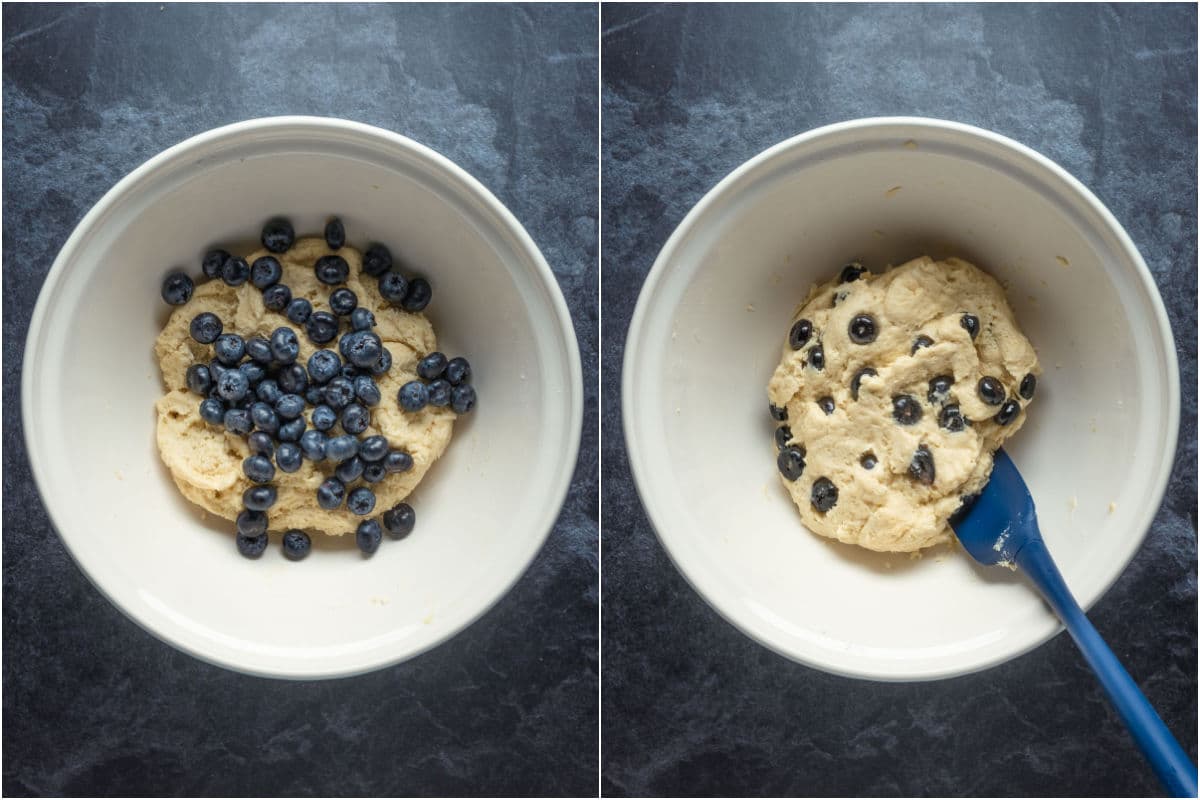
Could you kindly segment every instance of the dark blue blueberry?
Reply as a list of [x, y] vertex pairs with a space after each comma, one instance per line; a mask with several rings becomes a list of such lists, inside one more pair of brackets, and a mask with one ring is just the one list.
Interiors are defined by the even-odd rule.
[[960, 408], [957, 404], [946, 404], [941, 410], [939, 414], [939, 426], [951, 432], [960, 432], [964, 430], [966, 422], [965, 418], [962, 416]]
[[779, 451], [777, 458], [777, 467], [784, 478], [790, 481], [795, 481], [801, 476], [805, 467], [804, 452], [800, 447], [789, 447]]
[[321, 483], [317, 490], [316, 494], [318, 503], [323, 509], [330, 510], [338, 508], [342, 503], [346, 492], [344, 484], [335, 477], [330, 477]]
[[1002, 426], [1010, 424], [1020, 412], [1020, 404], [1015, 400], [1010, 399], [1003, 404], [1000, 410], [994, 417], [995, 422]]
[[221, 277], [224, 283], [233, 287], [241, 286], [249, 279], [250, 271], [250, 267], [244, 258], [238, 257], [231, 257], [223, 263]]
[[300, 468], [302, 460], [302, 453], [298, 445], [292, 442], [282, 442], [277, 449], [275, 458], [280, 470], [286, 473], [294, 473]]
[[931, 338], [925, 335], [918, 335], [914, 340], [911, 349], [911, 354], [914, 354], [920, 349], [932, 346], [934, 342]]
[[351, 325], [352, 329], [357, 331], [368, 330], [376, 325], [375, 315], [369, 310], [363, 307], [359, 307], [354, 309], [351, 315]]
[[448, 362], [444, 372], [445, 379], [449, 381], [452, 386], [458, 386], [465, 383], [469, 383], [471, 379], [471, 369], [468, 361], [462, 357], [456, 357]]
[[299, 364], [291, 363], [279, 369], [276, 378], [279, 387], [286, 393], [302, 395], [306, 393], [308, 386], [307, 370]]
[[225, 405], [219, 399], [213, 398], [205, 398], [199, 405], [199, 413], [202, 419], [207, 422], [214, 425], [223, 424], [226, 411]]
[[386, 300], [394, 304], [399, 304], [403, 302], [407, 295], [409, 287], [408, 282], [398, 271], [387, 271], [379, 277], [378, 288], [380, 295]]
[[857, 280], [863, 273], [867, 271], [861, 263], [853, 260], [844, 266], [840, 274], [839, 283], [848, 283]]
[[811, 504], [819, 513], [826, 513], [836, 505], [839, 493], [837, 488], [827, 477], [821, 477], [814, 482], [810, 495]]
[[216, 279], [221, 277], [222, 273], [222, 268], [226, 260], [230, 259], [230, 254], [222, 249], [215, 249], [208, 252], [202, 260], [202, 271], [205, 276], [211, 279]]
[[295, 394], [284, 394], [276, 401], [275, 408], [277, 413], [282, 420], [293, 420], [299, 417], [303, 413], [306, 404], [304, 398]]
[[366, 406], [371, 407], [378, 405], [382, 398], [381, 392], [374, 380], [370, 376], [364, 375], [360, 375], [353, 379], [353, 384], [356, 397]]
[[240, 370], [230, 369], [216, 382], [218, 394], [227, 401], [234, 402], [238, 401], [245, 397], [250, 389], [249, 382], [244, 374]]
[[875, 341], [878, 335], [878, 329], [874, 318], [867, 314], [857, 314], [850, 322], [848, 326], [848, 335], [852, 342], [861, 345], [869, 344]]
[[274, 379], [266, 378], [256, 388], [256, 395], [258, 399], [273, 406], [283, 394], [277, 383]]
[[306, 429], [307, 425], [306, 420], [302, 417], [280, 425], [278, 437], [282, 442], [297, 443]]
[[878, 463], [877, 458], [872, 452], [866, 452], [860, 458], [860, 463], [863, 468], [869, 470], [874, 468]]
[[293, 227], [287, 219], [281, 218], [274, 218], [266, 223], [262, 229], [261, 242], [266, 249], [273, 253], [282, 253], [286, 251], [292, 246], [295, 237]]
[[348, 316], [354, 311], [358, 304], [358, 299], [356, 294], [351, 290], [347, 288], [339, 288], [331, 293], [329, 297], [329, 304], [332, 311], [339, 316]]
[[381, 348], [381, 352], [379, 360], [370, 367], [371, 374], [377, 376], [381, 376], [387, 373], [390, 369], [392, 365], [392, 357], [390, 352], [385, 348]]
[[826, 396], [821, 398], [817, 401], [818, 405], [826, 415], [830, 415], [834, 412], [836, 407], [834, 399], [830, 396]]
[[407, 452], [401, 451], [390, 451], [383, 461], [387, 473], [398, 473], [407, 471], [413, 467], [413, 460]]
[[223, 331], [223, 325], [218, 316], [210, 312], [203, 312], [193, 317], [189, 328], [191, 337], [197, 342], [203, 344], [213, 344]]
[[365, 516], [371, 513], [375, 509], [376, 499], [373, 491], [365, 487], [360, 487], [351, 491], [347, 498], [347, 508], [353, 513], [359, 516]]
[[260, 401], [252, 404], [250, 410], [250, 414], [255, 426], [257, 429], [273, 436], [277, 435], [279, 430], [280, 422], [277, 414], [272, 406], [264, 402]]
[[415, 511], [409, 504], [401, 502], [383, 514], [383, 524], [392, 538], [397, 540], [402, 539], [411, 533], [415, 526]]
[[246, 509], [263, 513], [277, 501], [277, 489], [273, 486], [265, 485], [249, 487], [243, 494], [243, 503]]
[[345, 282], [349, 275], [349, 266], [345, 259], [337, 255], [327, 255], [319, 258], [314, 265], [314, 271], [318, 280], [327, 285], [337, 285]]
[[243, 461], [243, 471], [247, 478], [256, 483], [262, 484], [269, 483], [275, 477], [275, 468], [269, 459], [261, 455], [252, 455]]
[[774, 440], [778, 451], [784, 449], [792, 438], [792, 434], [789, 426], [785, 425], [781, 425], [776, 428], [774, 435]]
[[410, 381], [402, 386], [398, 392], [398, 403], [406, 411], [417, 412], [423, 409], [428, 401], [428, 391], [426, 385], [418, 381]]
[[819, 371], [823, 370], [825, 365], [825, 356], [822, 344], [818, 344], [810, 349], [808, 360], [810, 365], [815, 369]]
[[367, 274], [374, 277], [382, 275], [390, 269], [393, 263], [392, 257], [388, 248], [384, 245], [376, 243], [369, 246], [363, 257], [362, 264], [362, 270]]
[[274, 454], [274, 439], [270, 434], [264, 431], [258, 430], [249, 434], [247, 438], [247, 443], [251, 454], [264, 456], [268, 458], [272, 458]]
[[910, 395], [897, 395], [892, 398], [893, 408], [892, 416], [899, 425], [913, 425], [920, 421], [923, 415], [923, 411], [918, 400]]
[[304, 298], [294, 298], [287, 304], [285, 315], [289, 320], [298, 325], [302, 325], [308, 322], [313, 312], [311, 302]]
[[346, 460], [358, 455], [359, 449], [359, 440], [352, 436], [346, 434], [331, 438], [327, 443], [326, 450], [326, 457], [332, 461], [339, 462]]
[[442, 352], [434, 352], [427, 355], [419, 361], [416, 370], [418, 375], [425, 380], [432, 381], [440, 377], [448, 364], [448, 359]]
[[382, 343], [378, 335], [371, 331], [356, 331], [343, 336], [339, 344], [339, 348], [345, 358], [359, 368], [368, 369], [378, 362], [382, 349]]
[[194, 289], [194, 283], [188, 275], [180, 271], [173, 271], [166, 276], [161, 287], [161, 297], [169, 304], [177, 306], [185, 304], [191, 299]]
[[1033, 397], [1036, 389], [1037, 381], [1036, 376], [1029, 372], [1022, 380], [1019, 386], [1019, 393], [1022, 398], [1030, 401]]
[[989, 405], [997, 406], [1004, 402], [1006, 393], [1003, 386], [999, 380], [990, 376], [984, 376], [978, 383], [977, 387], [980, 398]]
[[356, 544], [363, 553], [368, 556], [374, 554], [378, 549], [382, 540], [382, 528], [376, 520], [363, 520], [356, 529]]
[[[461, 385], [453, 388], [451, 396], [451, 408], [458, 414], [466, 414], [472, 411], [476, 402], [476, 393], [474, 387], [467, 385]], [[832, 412], [827, 410], [827, 414]], [[832, 405], [832, 399], [829, 404]]]
[[976, 316], [969, 314], [965, 314], [960, 318], [960, 323], [963, 328], [967, 330], [972, 341], [977, 337], [979, 330], [979, 321]]
[[352, 402], [355, 397], [354, 387], [351, 381], [343, 377], [337, 377], [328, 382], [325, 389], [325, 403], [334, 410], [339, 412]]
[[949, 397], [949, 392], [953, 385], [954, 380], [952, 375], [940, 375], [930, 380], [928, 386], [927, 401], [932, 404], [937, 403], [944, 403]]
[[418, 312], [424, 310], [428, 305], [432, 296], [432, 288], [425, 278], [416, 278], [409, 283], [408, 291], [402, 303], [404, 309], [411, 312]]
[[326, 431], [333, 427], [337, 421], [337, 413], [329, 406], [322, 404], [314, 407], [311, 416], [312, 423], [315, 429], [319, 431]]
[[214, 353], [219, 361], [224, 365], [230, 367], [236, 366], [242, 359], [245, 354], [245, 343], [241, 336], [234, 334], [224, 334], [219, 336], [214, 344]]
[[811, 338], [813, 327], [811, 321], [804, 319], [800, 319], [794, 323], [789, 333], [789, 344], [792, 350], [798, 350], [805, 346]]
[[305, 399], [308, 404], [314, 406], [320, 405], [324, 403], [325, 394], [323, 387], [315, 386], [310, 385], [305, 394]]
[[430, 405], [437, 407], [446, 407], [450, 405], [453, 388], [447, 380], [443, 379], [439, 379], [428, 384], [428, 401]]
[[309, 338], [313, 343], [321, 345], [326, 344], [334, 340], [337, 336], [339, 324], [337, 318], [328, 312], [318, 311], [311, 314], [305, 325], [306, 331]]
[[303, 530], [293, 529], [286, 532], [282, 538], [282, 549], [285, 557], [293, 561], [303, 560], [311, 551], [311, 539]]
[[274, 360], [282, 364], [292, 364], [298, 356], [300, 347], [298, 338], [294, 330], [288, 327], [279, 327], [272, 332], [270, 339], [270, 346]]
[[318, 430], [306, 430], [301, 437], [299, 443], [302, 452], [305, 457], [314, 462], [324, 460], [326, 453], [328, 438], [325, 434]]
[[246, 378], [251, 389], [255, 389], [264, 379], [266, 375], [266, 370], [264, 366], [252, 361], [246, 361], [238, 366], [237, 371], [241, 372]]
[[249, 411], [244, 409], [229, 409], [224, 413], [223, 423], [227, 430], [239, 434], [248, 434], [253, 428], [253, 423]]
[[853, 377], [850, 384], [852, 399], [857, 401], [859, 397], [859, 393], [862, 380], [867, 377], [874, 377], [878, 375], [876, 370], [869, 367], [865, 367], [857, 372]]
[[363, 476], [363, 480], [370, 484], [378, 483], [386, 477], [386, 470], [383, 463], [376, 463], [368, 464], [364, 467]]
[[185, 379], [189, 390], [202, 396], [208, 393], [214, 384], [211, 374], [206, 365], [200, 364], [193, 364], [187, 368]]
[[388, 455], [389, 445], [387, 439], [381, 435], [375, 435], [362, 440], [359, 450], [361, 457], [368, 462], [377, 462], [382, 460]]
[[923, 443], [915, 451], [908, 468], [909, 476], [925, 485], [932, 485], [936, 477], [936, 472], [933, 457], [929, 449]]
[[363, 471], [365, 464], [360, 457], [355, 456], [338, 464], [335, 470], [335, 476], [345, 484], [349, 484], [355, 481], [362, 476]]
[[769, 403], [769, 411], [770, 415], [775, 421], [782, 422], [788, 420], [788, 410], [786, 406], [776, 406], [772, 403]]
[[344, 408], [340, 416], [341, 425], [347, 434], [357, 435], [363, 433], [369, 425], [370, 421], [370, 416], [368, 411], [361, 405], [357, 403], [351, 403]]
[[289, 286], [280, 283], [276, 283], [263, 291], [262, 296], [264, 306], [268, 309], [275, 312], [282, 312], [287, 309], [292, 300], [292, 293]]
[[328, 349], [321, 349], [316, 351], [308, 358], [307, 365], [308, 373], [312, 382], [321, 385], [325, 384], [337, 375], [341, 367], [341, 360], [337, 353]]
[[327, 246], [332, 250], [338, 250], [345, 244], [345, 230], [342, 222], [339, 218], [335, 217], [327, 221], [324, 231], [324, 235]]
[[340, 368], [339, 373], [341, 376], [352, 381], [359, 376], [360, 372], [359, 368], [354, 365], [349, 363], [345, 363]]
[[264, 338], [260, 336], [255, 336], [245, 340], [245, 353], [251, 360], [262, 365], [266, 366], [271, 363], [272, 357], [269, 342]]
[[215, 383], [221, 376], [231, 368], [226, 366], [216, 359], [214, 359], [207, 365], [211, 376], [214, 382], [214, 390], [215, 388]]
[[277, 259], [272, 256], [264, 256], [257, 259], [252, 265], [250, 278], [252, 285], [261, 290], [265, 289], [278, 283], [282, 277], [282, 267]]
[[267, 547], [269, 542], [268, 534], [264, 533], [254, 537], [247, 537], [240, 534], [236, 535], [236, 542], [239, 552], [244, 556], [248, 558], [256, 558], [260, 557]]

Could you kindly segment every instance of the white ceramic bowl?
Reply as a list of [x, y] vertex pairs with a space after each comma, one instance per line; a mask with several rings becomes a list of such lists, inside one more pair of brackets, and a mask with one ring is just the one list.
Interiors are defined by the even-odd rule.
[[697, 204], [664, 246], [642, 291], [627, 339], [623, 384], [625, 434], [636, 483], [655, 529], [678, 568], [718, 612], [756, 640], [797, 661], [843, 675], [893, 680], [932, 679], [982, 669], [1031, 649], [1058, 631], [1057, 621], [1028, 586], [1007, 570], [977, 568], [961, 550], [939, 549], [918, 560], [841, 545], [807, 532], [777, 477], [765, 387], [780, 354], [794, 308], [812, 283], [830, 278], [846, 260], [857, 257], [876, 270], [921, 254], [964, 256], [1004, 281], [1019, 320], [1046, 369], [1026, 425], [1007, 447], [1032, 489], [1045, 537], [1070, 586], [1085, 607], [1096, 601], [1133, 557], [1153, 518], [1169, 477], [1178, 429], [1178, 378], [1171, 330], [1147, 267], [1122, 227], [1088, 190], [1049, 160], [1004, 137], [959, 124], [916, 118], [854, 120], [815, 130], [773, 147], [735, 170]]
[[[475, 620], [516, 582], [549, 534], [565, 496], [578, 450], [582, 410], [581, 365], [568, 311], [548, 265], [519, 223], [481, 184], [439, 154], [396, 134], [361, 124], [325, 118], [285, 117], [246, 121], [198, 135], [156, 156], [123, 179], [88, 213], [63, 247], [41, 292], [28, 335], [22, 390], [26, 440], [36, 480], [56, 529], [83, 570], [111, 601], [153, 634], [197, 657], [241, 671], [290, 679], [347, 675], [397, 662], [440, 643]], [[457, 422], [450, 447], [413, 494], [418, 528], [402, 543], [386, 539], [374, 557], [364, 560], [349, 535], [330, 545], [317, 539], [309, 559], [295, 564], [284, 560], [276, 539], [258, 562], [238, 555], [229, 522], [204, 515], [178, 493], [156, 452], [154, 403], [163, 388], [152, 345], [170, 309], [159, 299], [160, 278], [175, 265], [200, 278], [199, 261], [209, 246], [254, 245], [263, 222], [276, 213], [290, 217], [298, 234], [319, 233], [331, 213], [342, 216], [352, 246], [382, 240], [405, 265], [430, 276], [435, 296], [428, 312], [444, 351], [469, 357], [480, 399], [475, 412]]]

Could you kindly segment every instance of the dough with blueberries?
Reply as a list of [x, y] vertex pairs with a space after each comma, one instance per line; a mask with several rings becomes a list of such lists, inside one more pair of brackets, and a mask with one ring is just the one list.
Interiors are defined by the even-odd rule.
[[877, 551], [916, 551], [953, 538], [948, 519], [959, 509], [963, 499], [981, 491], [991, 473], [993, 452], [1022, 427], [1041, 372], [1035, 350], [1019, 329], [1000, 283], [973, 265], [955, 257], [940, 262], [922, 256], [876, 275], [852, 263], [834, 281], [814, 287], [793, 318], [781, 359], [768, 385], [780, 476], [807, 527], [820, 535]]
[[[261, 291], [248, 282], [233, 288], [218, 279], [197, 285], [190, 301], [174, 310], [156, 342], [155, 351], [165, 387], [165, 395], [157, 401], [157, 443], [162, 459], [183, 496], [212, 513], [233, 521], [243, 509], [243, 492], [253, 485], [243, 473], [242, 463], [250, 454], [246, 438], [205, 422], [198, 413], [199, 398], [187, 389], [186, 369], [195, 362], [208, 363], [212, 358], [212, 346], [197, 343], [189, 334], [190, 321], [201, 312], [213, 312], [224, 322], [226, 332], [269, 338], [274, 329], [285, 326], [295, 329], [300, 343], [299, 365], [319, 348], [308, 339], [303, 327], [264, 306]], [[411, 470], [390, 474], [370, 487], [376, 496], [375, 513], [380, 514], [408, 496], [448, 446], [456, 413], [449, 408], [429, 406], [414, 414], [400, 409], [396, 393], [406, 382], [417, 379], [417, 360], [438, 349], [433, 328], [423, 314], [408, 312], [382, 299], [375, 280], [361, 273], [361, 253], [347, 245], [333, 251], [319, 238], [303, 238], [282, 254], [259, 250], [245, 257], [248, 264], [265, 255], [273, 255], [283, 267], [282, 282], [291, 288], [293, 297], [309, 299], [315, 311], [329, 311], [330, 288], [317, 280], [312, 267], [319, 257], [336, 254], [345, 259], [351, 270], [344, 284], [357, 295], [359, 306], [369, 309], [377, 319], [374, 330], [394, 359], [390, 371], [375, 378], [383, 398], [371, 411], [371, 424], [361, 436], [384, 434], [393, 448], [407, 451], [414, 461]], [[335, 468], [328, 460], [317, 463], [305, 458], [297, 472], [276, 471], [272, 484], [278, 488], [278, 499], [269, 512], [271, 530], [301, 529], [333, 535], [352, 533], [364, 518], [353, 514], [344, 503], [332, 511], [321, 508], [316, 501], [316, 489]], [[312, 407], [307, 406], [303, 414], [310, 430]], [[329, 434], [341, 433], [340, 423]], [[337, 349], [337, 342], [322, 347]]]

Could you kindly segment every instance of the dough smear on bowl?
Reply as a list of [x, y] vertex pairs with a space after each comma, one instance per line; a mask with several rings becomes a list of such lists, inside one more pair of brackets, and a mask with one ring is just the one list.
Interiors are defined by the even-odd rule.
[[955, 257], [938, 262], [923, 256], [877, 275], [851, 263], [833, 281], [814, 287], [793, 318], [781, 359], [767, 387], [772, 414], [779, 424], [776, 435], [778, 469], [806, 527], [821, 535], [877, 551], [916, 551], [953, 538], [948, 521], [965, 498], [980, 491], [991, 473], [993, 452], [1022, 427], [1041, 372], [1035, 350], [1019, 329], [999, 282], [971, 264]]

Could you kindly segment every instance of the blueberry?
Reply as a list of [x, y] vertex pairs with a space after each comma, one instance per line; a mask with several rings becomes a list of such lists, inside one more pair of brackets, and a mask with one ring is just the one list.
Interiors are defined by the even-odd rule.
[[200, 395], [206, 395], [213, 386], [214, 382], [206, 365], [200, 364], [193, 364], [186, 370], [186, 384], [190, 391]]
[[221, 278], [222, 273], [222, 268], [224, 264], [230, 257], [229, 253], [221, 249], [215, 249], [208, 252], [204, 257], [202, 261], [202, 270], [204, 275], [211, 279]]
[[376, 520], [365, 520], [358, 525], [356, 532], [356, 544], [365, 555], [372, 555], [377, 551], [382, 540], [382, 528]]
[[860, 459], [860, 463], [863, 468], [869, 470], [874, 468], [877, 464], [877, 458], [873, 453], [867, 452], [862, 455]]
[[231, 257], [223, 264], [221, 277], [224, 283], [232, 287], [242, 286], [249, 278], [250, 272], [250, 268], [245, 259], [240, 257]]
[[326, 448], [326, 455], [330, 460], [338, 462], [344, 461], [358, 455], [359, 449], [359, 441], [354, 436], [346, 435], [341, 435], [328, 440]]
[[419, 412], [425, 407], [428, 401], [428, 391], [426, 385], [418, 381], [410, 381], [402, 386], [398, 392], [398, 400], [400, 407], [409, 412]]
[[378, 278], [378, 289], [381, 296], [390, 303], [399, 304], [403, 302], [407, 295], [409, 288], [408, 282], [398, 271], [387, 271]]
[[1015, 400], [1008, 400], [1002, 406], [999, 412], [995, 415], [994, 419], [996, 423], [1002, 426], [1010, 424], [1016, 417], [1020, 410], [1020, 404]]
[[373, 277], [378, 277], [386, 272], [391, 268], [393, 261], [389, 249], [384, 245], [376, 243], [369, 246], [363, 257], [362, 264], [362, 271]]
[[359, 516], [365, 516], [371, 513], [374, 509], [376, 503], [376, 499], [373, 491], [365, 487], [360, 487], [351, 491], [347, 498], [347, 508], [353, 513]]
[[854, 343], [862, 345], [868, 344], [875, 341], [878, 335], [877, 325], [873, 317], [866, 314], [859, 314], [852, 319], [848, 326], [848, 334], [850, 338]]
[[240, 534], [236, 535], [236, 542], [239, 552], [244, 556], [248, 558], [256, 558], [260, 557], [267, 547], [269, 542], [268, 534], [264, 533], [254, 537], [247, 537]]
[[288, 319], [294, 323], [300, 325], [307, 323], [313, 312], [311, 302], [304, 298], [294, 298], [287, 305], [285, 314]]
[[378, 335], [371, 331], [358, 331], [345, 335], [339, 344], [345, 358], [359, 368], [368, 369], [379, 360], [382, 349], [382, 343]]
[[859, 392], [862, 380], [867, 377], [874, 377], [878, 375], [877, 371], [869, 366], [858, 371], [851, 380], [850, 387], [852, 399], [857, 401], [859, 398]]
[[416, 370], [418, 375], [422, 378], [428, 381], [432, 381], [440, 377], [448, 364], [448, 359], [442, 352], [434, 352], [429, 354], [419, 361]]
[[308, 405], [316, 406], [324, 403], [325, 396], [324, 387], [310, 385], [306, 391], [304, 396]]
[[215, 382], [219, 379], [221, 375], [225, 374], [231, 368], [226, 366], [216, 359], [214, 359], [207, 365], [211, 376], [214, 382], [214, 390], [215, 388]]
[[779, 451], [777, 458], [777, 466], [781, 474], [789, 481], [796, 481], [802, 474], [805, 467], [804, 453], [797, 447], [788, 447]]
[[1036, 376], [1029, 372], [1022, 380], [1019, 387], [1019, 393], [1022, 398], [1030, 401], [1033, 397], [1036, 389], [1037, 381]]
[[245, 341], [245, 354], [255, 362], [265, 366], [270, 364], [272, 360], [272, 355], [269, 342], [264, 338], [260, 336], [255, 336]]
[[276, 436], [279, 430], [280, 422], [277, 414], [271, 405], [261, 401], [254, 403], [250, 409], [250, 414], [256, 428], [272, 436]]
[[202, 419], [210, 424], [223, 424], [226, 411], [224, 404], [218, 399], [214, 398], [205, 398], [199, 405], [199, 413]]
[[961, 414], [960, 407], [956, 404], [946, 404], [940, 411], [938, 419], [940, 427], [951, 432], [961, 432], [965, 427], [965, 419]]
[[861, 275], [868, 270], [858, 261], [853, 261], [846, 264], [841, 271], [839, 279], [839, 283], [849, 283], [858, 280]]
[[789, 426], [782, 425], [776, 428], [774, 435], [774, 440], [778, 451], [784, 449], [792, 438], [792, 434]]
[[386, 456], [383, 463], [385, 468], [388, 473], [398, 473], [407, 471], [413, 467], [413, 460], [408, 453], [401, 451], [391, 451]]
[[439, 379], [428, 384], [428, 401], [430, 405], [437, 407], [445, 407], [450, 405], [452, 392], [455, 387], [451, 387], [450, 383], [444, 379]]
[[969, 334], [972, 340], [977, 337], [979, 330], [979, 320], [976, 316], [969, 314], [963, 314], [960, 320], [961, 325]]
[[247, 489], [243, 494], [243, 504], [249, 511], [264, 512], [277, 501], [277, 489], [273, 486], [254, 486]]
[[354, 309], [350, 316], [352, 329], [356, 331], [367, 330], [375, 326], [376, 322], [374, 315], [369, 309], [359, 307]]
[[382, 394], [374, 380], [370, 376], [364, 375], [360, 375], [353, 379], [354, 392], [356, 396], [363, 405], [370, 407], [378, 405], [382, 398]]
[[282, 538], [282, 548], [284, 556], [290, 560], [295, 561], [304, 559], [309, 553], [311, 549], [311, 539], [303, 530], [293, 529], [286, 532]]
[[292, 246], [295, 237], [293, 228], [289, 221], [283, 218], [274, 218], [266, 223], [262, 229], [261, 238], [262, 245], [272, 253], [282, 253], [286, 251]]
[[277, 383], [274, 379], [266, 378], [256, 388], [256, 395], [258, 399], [273, 406], [284, 393], [279, 388]]
[[351, 290], [347, 288], [339, 288], [330, 294], [329, 303], [332, 311], [339, 316], [348, 316], [354, 311], [358, 304], [358, 299], [356, 294]]
[[241, 336], [234, 334], [224, 334], [219, 336], [214, 344], [214, 353], [219, 361], [224, 365], [230, 367], [236, 366], [242, 359], [245, 354], [245, 343]]
[[287, 309], [292, 300], [292, 293], [289, 287], [280, 283], [276, 283], [263, 291], [262, 298], [265, 307], [270, 310], [276, 312], [282, 312]]
[[281, 390], [286, 393], [301, 395], [305, 394], [308, 387], [308, 380], [307, 373], [304, 367], [298, 364], [292, 363], [279, 369], [276, 379]]
[[195, 316], [190, 323], [190, 335], [197, 342], [203, 344], [212, 344], [221, 334], [224, 326], [218, 316], [210, 312], [204, 312]]
[[274, 454], [274, 441], [271, 435], [264, 431], [259, 430], [250, 433], [246, 440], [251, 454], [256, 455], [261, 455], [268, 458], [272, 458]]
[[305, 400], [301, 396], [294, 394], [284, 394], [275, 402], [275, 409], [277, 413], [282, 420], [293, 420], [299, 417], [303, 412], [305, 408]]
[[926, 485], [932, 485], [936, 476], [936, 472], [932, 454], [925, 445], [920, 445], [914, 453], [908, 468], [909, 475], [915, 480]]
[[392, 357], [390, 352], [385, 348], [381, 348], [381, 353], [378, 361], [369, 368], [372, 375], [379, 376], [386, 374], [390, 370], [392, 363]]
[[303, 417], [281, 424], [279, 428], [278, 437], [282, 442], [293, 443], [297, 443], [306, 429], [307, 424]]
[[335, 477], [331, 477], [323, 481], [318, 488], [316, 493], [318, 504], [323, 508], [329, 510], [336, 509], [341, 505], [345, 495], [345, 487], [343, 483]]
[[251, 266], [250, 281], [258, 289], [263, 290], [278, 283], [282, 277], [282, 267], [277, 259], [272, 256], [264, 256], [255, 260]]
[[370, 424], [370, 419], [369, 412], [361, 405], [357, 403], [351, 403], [345, 407], [340, 416], [340, 421], [342, 426], [346, 433], [356, 435], [363, 433]]
[[307, 430], [301, 435], [299, 443], [303, 456], [314, 462], [324, 460], [326, 454], [326, 450], [328, 438], [325, 434], [317, 430]]
[[978, 395], [986, 404], [995, 406], [1004, 402], [1006, 393], [1003, 386], [998, 379], [990, 376], [984, 376], [978, 383]]
[[354, 379], [358, 377], [361, 373], [358, 367], [350, 363], [346, 363], [341, 366], [339, 372], [340, 376], [349, 380], [353, 383]]
[[809, 352], [809, 365], [819, 371], [823, 370], [825, 365], [825, 357], [822, 344], [816, 344]]
[[337, 414], [331, 407], [322, 404], [314, 407], [311, 416], [311, 420], [314, 428], [318, 431], [326, 431], [333, 427], [337, 420]]
[[263, 365], [250, 361], [246, 361], [239, 365], [237, 370], [245, 376], [251, 389], [255, 389], [264, 379], [266, 375], [266, 370]]
[[928, 403], [944, 403], [949, 397], [950, 388], [953, 386], [954, 380], [952, 375], [942, 375], [934, 378], [929, 381], [929, 389], [927, 395]]
[[769, 405], [769, 411], [770, 415], [775, 421], [779, 422], [788, 421], [788, 411], [786, 406], [782, 407], [776, 406], [773, 403]]
[[292, 364], [298, 356], [300, 347], [298, 338], [294, 330], [288, 327], [279, 327], [272, 332], [270, 339], [270, 346], [274, 360], [282, 364]]
[[338, 464], [335, 470], [335, 476], [344, 483], [348, 485], [352, 483], [362, 476], [363, 471], [365, 464], [359, 456], [355, 456]]
[[409, 312], [420, 312], [428, 306], [432, 296], [432, 288], [425, 278], [416, 278], [409, 283], [408, 291], [402, 302], [402, 307]]
[[329, 249], [334, 250], [340, 249], [345, 243], [345, 230], [342, 222], [339, 218], [335, 217], [329, 220], [325, 225], [324, 234], [325, 240]]
[[326, 344], [334, 340], [337, 336], [339, 326], [337, 318], [328, 312], [318, 311], [312, 313], [305, 324], [307, 335], [314, 344]]
[[345, 259], [337, 255], [327, 255], [319, 258], [314, 265], [314, 271], [317, 278], [321, 283], [328, 285], [337, 285], [345, 282], [349, 275], [349, 266]]
[[827, 477], [821, 477], [814, 482], [810, 494], [810, 500], [813, 507], [820, 513], [826, 513], [836, 505], [838, 498], [838, 489]]
[[355, 395], [353, 383], [348, 379], [343, 377], [337, 377], [329, 381], [325, 389], [325, 403], [335, 411], [339, 412], [354, 401]]
[[799, 350], [807, 344], [811, 338], [813, 327], [811, 322], [806, 319], [800, 319], [795, 322], [790, 330], [788, 339], [790, 347], [794, 351]]
[[275, 459], [279, 469], [286, 473], [294, 473], [300, 468], [302, 461], [302, 453], [298, 445], [293, 442], [284, 442], [279, 445], [276, 452]]
[[249, 411], [244, 409], [229, 409], [224, 413], [223, 423], [226, 429], [237, 434], [247, 434], [253, 429], [253, 423]]
[[892, 416], [899, 425], [913, 425], [920, 421], [923, 415], [923, 411], [918, 401], [910, 395], [897, 395], [892, 398], [893, 408]]
[[472, 374], [469, 363], [464, 357], [456, 357], [448, 362], [445, 369], [444, 374], [445, 379], [449, 381], [452, 386], [458, 386], [462, 384], [470, 382]]
[[402, 539], [411, 533], [415, 526], [415, 511], [409, 504], [401, 502], [383, 514], [383, 524], [392, 538], [397, 540]]
[[324, 384], [337, 375], [341, 365], [341, 360], [336, 352], [328, 349], [321, 349], [314, 352], [307, 360], [307, 370], [312, 383], [319, 384]]
[[375, 435], [362, 440], [359, 450], [361, 457], [368, 462], [377, 462], [382, 460], [387, 456], [389, 447], [387, 439], [381, 435]]
[[934, 342], [930, 337], [923, 335], [918, 335], [914, 340], [911, 349], [911, 354], [915, 354], [919, 349], [932, 346]]
[[164, 278], [161, 288], [161, 297], [169, 304], [177, 306], [184, 305], [191, 299], [194, 289], [194, 283], [188, 275], [180, 271], [172, 271]]
[[243, 471], [247, 478], [256, 483], [262, 484], [269, 483], [275, 477], [275, 468], [271, 461], [264, 456], [260, 455], [252, 455], [243, 461]]
[[363, 476], [364, 481], [371, 484], [377, 483], [386, 477], [386, 470], [383, 463], [376, 463], [368, 464], [364, 467]]
[[462, 385], [453, 388], [451, 395], [451, 406], [455, 413], [461, 415], [466, 414], [471, 412], [475, 406], [476, 402], [476, 392], [473, 386], [467, 385]]
[[250, 391], [249, 383], [245, 375], [239, 370], [228, 370], [217, 382], [217, 390], [220, 396], [227, 401], [234, 402], [241, 400]]

